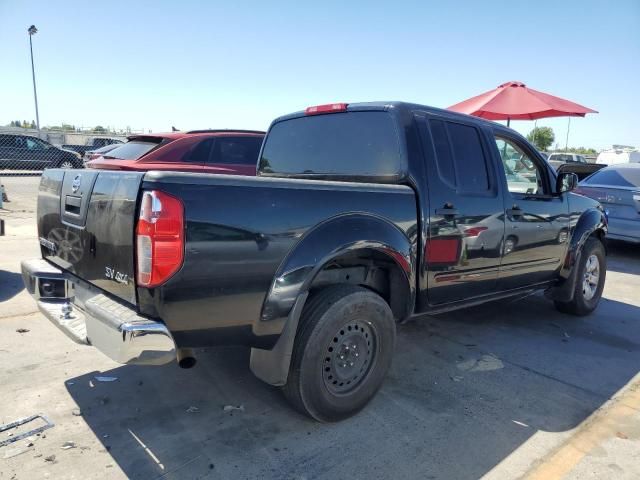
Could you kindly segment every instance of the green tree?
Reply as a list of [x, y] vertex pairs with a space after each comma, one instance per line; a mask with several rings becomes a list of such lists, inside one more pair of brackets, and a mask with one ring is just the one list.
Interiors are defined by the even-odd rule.
[[545, 150], [552, 145], [555, 139], [555, 135], [553, 131], [550, 127], [536, 127], [527, 135], [527, 139], [532, 143], [539, 149], [544, 151]]
[[22, 125], [20, 121], [18, 120], [16, 120], [14, 124], [17, 127], [21, 127]]
[[107, 133], [107, 131], [103, 126], [97, 125], [99, 126], [94, 127], [93, 131], [97, 133]]
[[32, 120], [30, 124], [30, 128], [33, 129], [37, 128], [36, 124], [34, 120]]

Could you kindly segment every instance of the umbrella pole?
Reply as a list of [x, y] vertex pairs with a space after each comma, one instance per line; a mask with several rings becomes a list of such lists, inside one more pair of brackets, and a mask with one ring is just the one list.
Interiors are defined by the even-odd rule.
[[537, 149], [537, 146], [535, 142], [536, 138], [537, 130], [537, 120], [534, 121], [533, 137], [532, 142]]
[[507, 122], [506, 126], [509, 127], [510, 125], [510, 119], [508, 116], [507, 121]]
[[568, 117], [568, 124], [566, 137], [565, 148], [565, 154], [568, 150], [568, 141], [570, 129], [570, 123], [571, 117]]

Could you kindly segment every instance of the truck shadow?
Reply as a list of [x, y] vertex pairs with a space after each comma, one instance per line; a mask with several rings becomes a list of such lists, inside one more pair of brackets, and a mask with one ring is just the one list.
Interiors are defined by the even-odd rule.
[[623, 273], [636, 274], [640, 274], [640, 245], [625, 242], [608, 240], [607, 245], [608, 252], [607, 265], [608, 271], [613, 271]]
[[24, 286], [21, 274], [2, 270], [0, 270], [0, 302], [7, 301], [19, 293], [24, 289]]
[[198, 352], [198, 365], [192, 370], [180, 370], [177, 366], [149, 367], [124, 366], [100, 374], [119, 377], [109, 384], [95, 381], [96, 371], [77, 378], [67, 389], [80, 408], [86, 422], [128, 478], [201, 478], [208, 475], [225, 478], [480, 478], [539, 431], [561, 432], [575, 427], [639, 373], [640, 358], [640, 308], [620, 302], [605, 300], [593, 316], [582, 319], [559, 314], [539, 295], [516, 302], [503, 302], [420, 320], [400, 327], [394, 364], [384, 386], [372, 403], [358, 416], [337, 424], [318, 424], [292, 411], [278, 390], [256, 380], [248, 369], [248, 349], [228, 347]]

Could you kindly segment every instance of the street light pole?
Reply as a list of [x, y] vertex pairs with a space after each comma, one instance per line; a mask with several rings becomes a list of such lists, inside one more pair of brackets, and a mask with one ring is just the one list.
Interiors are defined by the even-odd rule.
[[40, 128], [39, 117], [37, 96], [36, 85], [34, 64], [33, 55], [32, 40], [32, 36], [37, 33], [37, 29], [35, 25], [31, 25], [28, 30], [29, 35], [30, 47], [31, 61], [32, 71], [33, 87], [35, 104], [36, 118], [36, 124], [39, 135], [40, 133]]

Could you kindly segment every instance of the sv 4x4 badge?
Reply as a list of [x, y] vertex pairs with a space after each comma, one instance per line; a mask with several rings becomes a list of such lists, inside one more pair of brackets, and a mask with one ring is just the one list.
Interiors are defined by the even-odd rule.
[[105, 277], [119, 283], [126, 285], [129, 283], [129, 278], [128, 274], [125, 274], [121, 272], [116, 271], [115, 269], [111, 267], [105, 266]]

